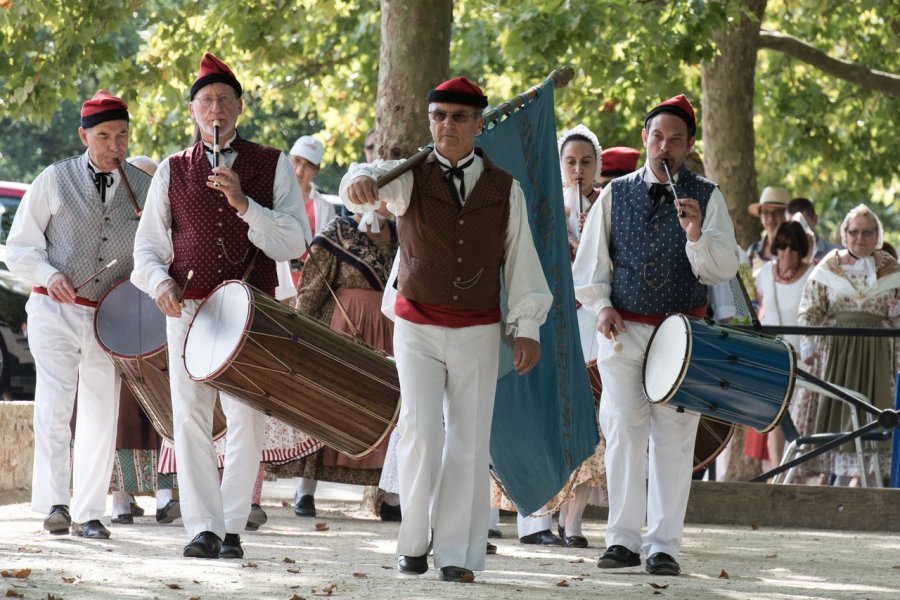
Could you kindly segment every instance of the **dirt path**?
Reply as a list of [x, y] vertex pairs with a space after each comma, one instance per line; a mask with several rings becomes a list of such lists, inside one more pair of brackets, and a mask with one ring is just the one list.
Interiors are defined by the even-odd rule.
[[[585, 531], [592, 547], [584, 550], [522, 546], [516, 541], [514, 519], [504, 519], [498, 554], [487, 558], [487, 568], [473, 584], [451, 584], [438, 581], [434, 569], [419, 577], [398, 577], [393, 553], [398, 524], [384, 523], [360, 512], [354, 494], [320, 488], [317, 519], [299, 519], [281, 498], [289, 498], [290, 483], [275, 482], [264, 487], [264, 505], [270, 520], [257, 532], [243, 533], [245, 560], [198, 560], [179, 557], [187, 536], [179, 523], [158, 526], [152, 517], [137, 518], [134, 526], [111, 526], [112, 540], [86, 541], [67, 536], [52, 537], [41, 530], [41, 516], [31, 512], [27, 504], [0, 505], [0, 572], [30, 574], [25, 578], [0, 577], [0, 596], [34, 599], [247, 599], [336, 598], [401, 600], [441, 598], [446, 599], [539, 600], [659, 597], [701, 599], [900, 599], [900, 535], [811, 530], [762, 529], [688, 526], [680, 561], [685, 575], [676, 578], [647, 576], [638, 568], [610, 572], [595, 567], [602, 542], [603, 523], [589, 522]], [[141, 497], [140, 504], [152, 515], [153, 500]], [[328, 529], [316, 530], [316, 523], [323, 523]]]

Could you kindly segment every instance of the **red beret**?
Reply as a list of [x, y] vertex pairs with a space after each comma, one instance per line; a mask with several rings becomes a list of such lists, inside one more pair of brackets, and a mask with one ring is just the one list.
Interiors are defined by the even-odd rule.
[[210, 53], [206, 53], [201, 60], [197, 77], [193, 83], [190, 90], [190, 99], [192, 100], [198, 91], [203, 87], [209, 84], [216, 83], [225, 83], [233, 87], [237, 96], [241, 98], [242, 92], [242, 87], [229, 67], [219, 59]]
[[474, 106], [480, 108], [485, 108], [488, 104], [488, 100], [479, 87], [470, 81], [463, 77], [457, 77], [442, 83], [429, 93], [427, 97], [427, 102], [442, 102]]
[[612, 147], [603, 150], [601, 153], [601, 176], [610, 176], [614, 177], [627, 174], [633, 172], [636, 168], [640, 153], [638, 150], [628, 147]]
[[664, 112], [676, 115], [685, 121], [688, 126], [690, 136], [693, 137], [696, 132], [696, 122], [694, 110], [688, 99], [682, 93], [661, 103], [651, 110], [646, 116], [644, 122], [646, 127], [652, 117], [660, 113]]
[[89, 100], [85, 101], [82, 106], [81, 115], [81, 126], [86, 129], [106, 121], [117, 120], [129, 121], [128, 106], [123, 100], [110, 94], [107, 90], [101, 89]]

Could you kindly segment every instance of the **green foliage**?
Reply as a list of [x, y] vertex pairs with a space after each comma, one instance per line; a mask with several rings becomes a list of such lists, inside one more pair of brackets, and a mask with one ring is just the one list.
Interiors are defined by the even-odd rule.
[[[298, 135], [314, 134], [326, 144], [325, 160], [336, 162], [316, 179], [325, 191], [334, 191], [341, 168], [360, 157], [364, 134], [373, 126], [379, 61], [380, 13], [377, 0], [262, 0], [193, 2], [189, 0], [46, 2], [39, 0], [15, 0], [0, 7], [0, 110], [2, 127], [0, 178], [26, 177], [44, 164], [73, 153], [62, 141], [74, 139], [72, 120], [58, 116], [64, 101], [79, 103], [102, 85], [129, 101], [132, 113], [132, 152], [161, 158], [186, 144], [193, 130], [186, 110], [187, 93], [204, 50], [215, 53], [231, 66], [246, 89], [239, 128], [248, 138], [287, 149]], [[714, 57], [713, 33], [744, 14], [741, 0], [458, 0], [454, 3], [450, 70], [482, 83], [491, 101], [497, 104], [541, 81], [556, 65], [571, 64], [577, 73], [569, 87], [557, 93], [558, 126], [567, 128], [581, 122], [596, 132], [603, 146], [626, 145], [641, 148], [640, 129], [644, 112], [658, 101], [684, 91], [698, 108], [700, 146], [703, 138], [700, 63]], [[778, 183], [817, 202], [823, 233], [835, 227], [851, 205], [864, 201], [874, 205], [889, 231], [899, 230], [896, 157], [900, 155], [898, 100], [846, 83], [781, 53], [761, 49], [757, 55], [755, 115], [757, 169], [760, 186]], [[900, 28], [900, 4], [881, 0], [769, 0], [762, 27], [791, 34], [832, 56], [891, 73], [900, 73], [897, 32]], [[32, 127], [46, 128], [55, 114], [51, 146], [34, 141]], [[10, 141], [10, 129], [24, 139]]]

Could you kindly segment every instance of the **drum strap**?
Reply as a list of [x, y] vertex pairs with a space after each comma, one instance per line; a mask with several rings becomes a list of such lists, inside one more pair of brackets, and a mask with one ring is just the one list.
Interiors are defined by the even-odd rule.
[[[364, 341], [360, 331], [347, 312], [340, 301], [331, 285], [328, 281], [318, 263], [318, 258], [311, 252], [311, 248], [308, 241], [305, 241], [307, 256], [306, 264], [312, 263], [328, 289], [337, 307], [345, 320], [349, 325], [355, 337]], [[299, 296], [294, 305], [295, 310], [299, 308]]]

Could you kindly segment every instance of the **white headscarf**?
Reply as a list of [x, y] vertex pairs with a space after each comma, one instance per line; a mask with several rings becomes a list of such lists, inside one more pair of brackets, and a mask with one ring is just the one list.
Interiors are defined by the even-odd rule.
[[[843, 246], [847, 248], [847, 232], [850, 221], [859, 216], [866, 216], [876, 223], [877, 230], [877, 238], [875, 246], [876, 250], [881, 249], [883, 245], [883, 227], [877, 215], [873, 212], [864, 204], [859, 204], [848, 212], [843, 221], [840, 227], [841, 241]], [[873, 255], [858, 259], [863, 263], [866, 274], [867, 285], [874, 288], [877, 284], [877, 276], [875, 266], [875, 261]]]

